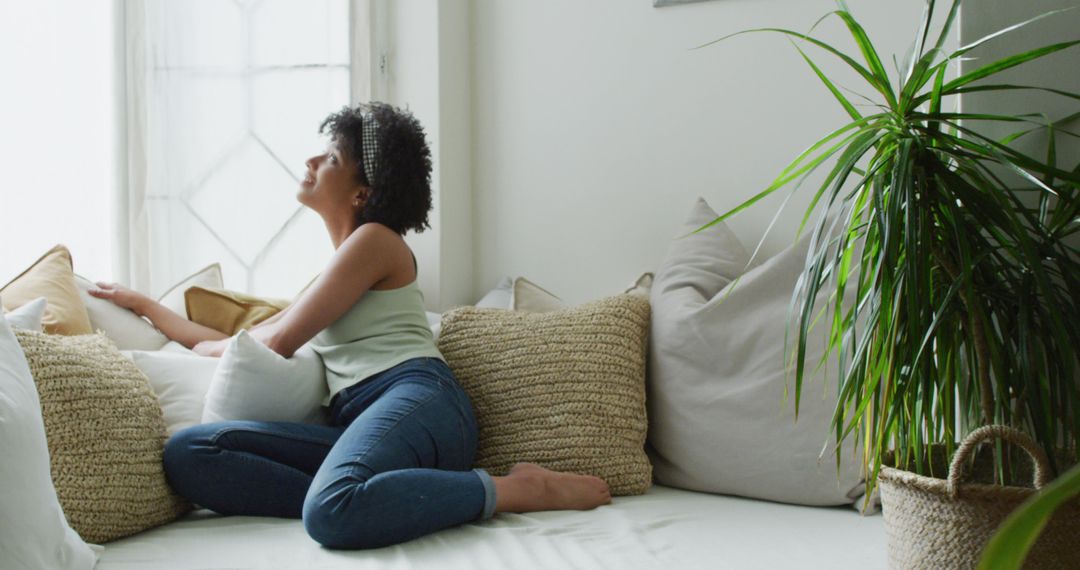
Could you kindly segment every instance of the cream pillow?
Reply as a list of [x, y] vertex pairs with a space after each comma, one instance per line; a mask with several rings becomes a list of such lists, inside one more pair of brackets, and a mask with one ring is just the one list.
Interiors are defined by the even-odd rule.
[[75, 282], [80, 296], [87, 309], [92, 329], [103, 332], [122, 350], [159, 350], [170, 340], [148, 321], [130, 310], [118, 306], [111, 301], [94, 297], [87, 292], [96, 286], [94, 282], [75, 274]]
[[604, 479], [616, 495], [642, 494], [651, 486], [651, 467], [644, 451], [647, 424], [645, 412], [645, 358], [650, 306], [643, 296], [623, 294], [561, 311], [542, 313], [464, 307], [444, 314], [439, 348], [472, 401], [478, 421], [479, 437], [476, 465], [489, 470], [494, 475], [504, 475], [515, 462], [536, 462], [550, 469], [594, 475]]
[[38, 394], [23, 352], [4, 316], [0, 316], [0, 433], [0, 450], [4, 451], [0, 463], [0, 568], [15, 570], [92, 570], [96, 561], [96, 554], [68, 524], [50, 474], [50, 461]]
[[289, 359], [284, 358], [253, 338], [245, 331], [240, 331], [231, 341], [222, 355], [208, 389], [202, 417], [202, 423], [233, 420], [287, 421], [322, 424], [326, 423], [323, 403], [329, 396], [322, 359], [307, 345], [302, 347]]
[[162, 410], [167, 435], [171, 435], [182, 429], [201, 423], [206, 395], [220, 359], [201, 356], [180, 347], [184, 352], [168, 348], [156, 351], [128, 351], [124, 352], [147, 377]]
[[[653, 310], [649, 382], [650, 445], [657, 483], [687, 489], [816, 506], [850, 504], [861, 494], [862, 484], [853, 448], [844, 449], [846, 456], [838, 473], [831, 443], [819, 462], [824, 445], [832, 439], [829, 426], [836, 401], [835, 362], [808, 375], [797, 421], [792, 400], [785, 401], [785, 385], [793, 381], [785, 369], [784, 343], [790, 302], [795, 283], [806, 264], [807, 238], [747, 271], [748, 252], [723, 222], [701, 232], [689, 234], [718, 216], [699, 198], [685, 223], [671, 242], [664, 261], [657, 272], [651, 298]], [[819, 363], [825, 346], [824, 327], [816, 327], [807, 341], [807, 363]]]
[[183, 316], [187, 315], [186, 308], [185, 293], [188, 288], [196, 286], [208, 288], [220, 289], [224, 288], [220, 264], [213, 263], [185, 278], [165, 292], [158, 300], [162, 305], [176, 313]]
[[[476, 308], [499, 308], [532, 312], [549, 312], [567, 308], [566, 304], [558, 297], [531, 281], [523, 277], [512, 279], [504, 277], [493, 290], [488, 293], [476, 304]], [[650, 271], [643, 274], [622, 292], [649, 296], [654, 276]]]
[[39, 297], [46, 297], [48, 305], [42, 321], [45, 331], [51, 334], [76, 335], [92, 332], [87, 310], [78, 293], [75, 283], [70, 252], [62, 245], [57, 245], [46, 253], [18, 276], [0, 289], [4, 310], [13, 310]]
[[167, 484], [162, 464], [165, 429], [161, 410], [145, 376], [103, 335], [60, 336], [20, 330], [15, 333], [24, 352], [38, 392], [51, 464], [52, 477], [59, 500], [70, 524], [86, 540], [102, 543], [169, 522], [190, 509], [190, 505], [174, 494]]
[[561, 299], [532, 282], [523, 277], [518, 277], [513, 282], [510, 308], [514, 310], [534, 312], [548, 312], [562, 309], [567, 306]]

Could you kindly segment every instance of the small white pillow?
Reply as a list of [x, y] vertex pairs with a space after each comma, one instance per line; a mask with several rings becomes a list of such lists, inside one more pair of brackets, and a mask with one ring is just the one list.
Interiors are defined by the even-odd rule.
[[68, 570], [91, 570], [96, 563], [98, 546], [87, 545], [68, 524], [58, 500], [51, 476], [50, 462], [37, 390], [24, 355], [6, 319], [0, 315], [0, 426], [0, 446], [4, 459], [0, 461], [0, 568], [15, 570], [47, 569]]
[[150, 384], [157, 397], [164, 416], [167, 434], [171, 435], [182, 429], [201, 423], [206, 395], [219, 362], [219, 358], [200, 356], [184, 349], [188, 354], [175, 352], [166, 348], [159, 351], [124, 351], [124, 354], [133, 360], [138, 368], [148, 377]]
[[159, 303], [176, 313], [187, 318], [185, 294], [188, 288], [195, 286], [220, 289], [224, 287], [220, 264], [213, 263], [182, 280], [167, 291], [158, 299]]
[[636, 281], [623, 291], [622, 293], [638, 295], [646, 297], [650, 297], [652, 287], [654, 280], [654, 275], [652, 272], [648, 272], [641, 275]]
[[40, 332], [43, 330], [42, 321], [47, 304], [46, 297], [39, 297], [5, 314], [7, 321], [11, 327]]
[[231, 341], [223, 354], [209, 387], [202, 418], [203, 423], [231, 420], [286, 421], [323, 424], [327, 422], [322, 404], [329, 394], [322, 359], [306, 344], [287, 360], [253, 338], [245, 331], [240, 331]]
[[514, 281], [510, 276], [504, 276], [499, 281], [494, 288], [482, 297], [474, 306], [480, 308], [510, 309], [512, 304]]
[[426, 315], [429, 327], [432, 331], [434, 340], [437, 340], [441, 332], [441, 314], [428, 311]]
[[116, 345], [121, 350], [131, 350], [152, 351], [160, 349], [170, 340], [148, 321], [130, 310], [119, 306], [109, 300], [93, 297], [88, 293], [89, 289], [96, 287], [94, 283], [83, 277], [76, 275], [75, 282], [79, 295], [86, 307], [92, 328], [103, 331]]

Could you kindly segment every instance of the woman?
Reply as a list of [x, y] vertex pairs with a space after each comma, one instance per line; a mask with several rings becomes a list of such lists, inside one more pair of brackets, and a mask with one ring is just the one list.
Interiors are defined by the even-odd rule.
[[[235, 421], [198, 425], [176, 433], [166, 444], [163, 464], [174, 490], [198, 505], [226, 514], [302, 517], [308, 534], [326, 547], [365, 548], [395, 544], [451, 526], [492, 517], [493, 513], [592, 508], [610, 502], [610, 490], [600, 478], [554, 472], [532, 464], [517, 464], [506, 477], [493, 477], [481, 469], [470, 470], [478, 439], [471, 405], [435, 345], [424, 315], [415, 259], [402, 236], [409, 230], [423, 230], [431, 207], [430, 154], [420, 125], [409, 113], [375, 102], [329, 115], [320, 128], [332, 138], [326, 152], [309, 159], [297, 199], [322, 217], [336, 251], [320, 277], [291, 306], [249, 331], [252, 336], [286, 358], [307, 342], [324, 358], [330, 390], [331, 426], [275, 422]], [[189, 321], [140, 294], [113, 284], [102, 284], [92, 293], [148, 317], [163, 333], [205, 355], [221, 355], [228, 341], [225, 335]]]

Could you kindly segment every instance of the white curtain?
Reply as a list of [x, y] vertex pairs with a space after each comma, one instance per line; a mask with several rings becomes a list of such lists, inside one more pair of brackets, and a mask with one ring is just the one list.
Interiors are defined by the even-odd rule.
[[181, 278], [215, 261], [222, 264], [226, 288], [277, 297], [291, 298], [318, 273], [333, 252], [320, 218], [296, 203], [295, 196], [308, 157], [321, 152], [327, 142], [316, 133], [322, 118], [350, 102], [351, 71], [358, 56], [352, 25], [355, 8], [348, 0], [186, 0], [124, 0], [124, 49], [126, 64], [126, 183], [121, 193], [121, 212], [127, 223], [121, 230], [121, 255], [127, 262], [126, 280], [134, 287], [156, 295]]

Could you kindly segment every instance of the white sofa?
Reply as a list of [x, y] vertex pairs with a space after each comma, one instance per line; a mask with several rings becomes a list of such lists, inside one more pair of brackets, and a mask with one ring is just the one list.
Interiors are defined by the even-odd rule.
[[[883, 518], [863, 515], [849, 506], [813, 507], [692, 491], [655, 484], [645, 495], [614, 498], [612, 503], [588, 512], [569, 511], [498, 515], [490, 520], [449, 529], [404, 544], [368, 551], [338, 551], [325, 549], [307, 536], [300, 520], [223, 516], [199, 509], [171, 523], [96, 547], [98, 570], [417, 568], [771, 568], [883, 568], [887, 565]], [[508, 279], [477, 305], [513, 307], [515, 290]], [[95, 305], [85, 294], [92, 319], [100, 329], [108, 305]], [[724, 468], [724, 457], [736, 458], [717, 452], [709, 458], [715, 468]], [[821, 481], [795, 478], [796, 485], [822, 485]], [[773, 490], [771, 483], [761, 480], [761, 488]], [[539, 295], [532, 302], [553, 303]], [[754, 430], [744, 423], [740, 431]], [[730, 436], [744, 435], [728, 429]], [[838, 486], [833, 473], [831, 485]]]
[[[323, 548], [307, 536], [300, 521], [249, 517], [224, 517], [202, 509], [177, 521], [106, 545], [97, 565], [98, 570], [256, 569], [465, 568], [473, 569], [540, 568], [562, 569], [741, 568], [886, 568], [884, 521], [881, 516], [863, 516], [851, 506], [811, 507], [705, 493], [654, 485], [644, 496], [615, 497], [611, 504], [586, 512], [571, 511], [497, 515], [494, 519], [449, 529], [400, 545], [368, 551], [334, 551]], [[535, 308], [556, 309], [557, 300], [527, 281], [505, 279], [477, 305], [510, 309], [527, 303]], [[429, 314], [434, 327], [439, 315]]]

